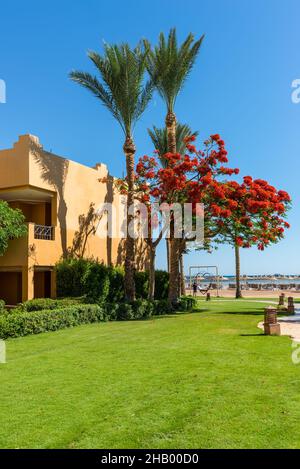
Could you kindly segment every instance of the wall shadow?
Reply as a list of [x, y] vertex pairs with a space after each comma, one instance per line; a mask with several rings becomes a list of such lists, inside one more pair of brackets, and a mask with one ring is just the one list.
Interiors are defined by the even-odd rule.
[[91, 203], [88, 210], [87, 214], [83, 214], [79, 215], [78, 219], [79, 229], [74, 234], [72, 246], [68, 248], [68, 256], [73, 257], [84, 258], [88, 240], [91, 236], [95, 235], [99, 224], [102, 218], [103, 214], [99, 215], [99, 214], [95, 209], [95, 204]]
[[[108, 212], [107, 215], [107, 233], [108, 233], [106, 242], [107, 258], [107, 263], [109, 266], [112, 265], [112, 238], [109, 234], [109, 226], [112, 226], [112, 213]], [[106, 181], [106, 194], [104, 202], [110, 204], [112, 204], [114, 199], [114, 190], [113, 186], [114, 182], [114, 178], [110, 175], [108, 174]], [[119, 252], [118, 255], [119, 257]]]
[[30, 150], [41, 170], [42, 179], [50, 185], [54, 187], [58, 195], [58, 201], [57, 214], [60, 226], [61, 246], [64, 259], [68, 255], [67, 244], [67, 223], [66, 219], [67, 211], [67, 206], [64, 195], [65, 189], [65, 184], [69, 167], [69, 161], [44, 150], [41, 145], [36, 144], [35, 142], [31, 141]]

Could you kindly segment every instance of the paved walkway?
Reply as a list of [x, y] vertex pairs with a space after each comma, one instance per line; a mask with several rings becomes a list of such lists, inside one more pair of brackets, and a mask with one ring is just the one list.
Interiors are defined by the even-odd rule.
[[[300, 342], [300, 307], [295, 306], [295, 314], [290, 316], [282, 317], [279, 318], [278, 321], [280, 323], [281, 335], [284, 335], [289, 336], [296, 342]], [[260, 322], [258, 325], [259, 328], [263, 330], [264, 329], [263, 322]], [[265, 302], [263, 303], [277, 304], [277, 301], [276, 303], [271, 301], [272, 302]], [[261, 302], [262, 304], [262, 301], [258, 301]]]

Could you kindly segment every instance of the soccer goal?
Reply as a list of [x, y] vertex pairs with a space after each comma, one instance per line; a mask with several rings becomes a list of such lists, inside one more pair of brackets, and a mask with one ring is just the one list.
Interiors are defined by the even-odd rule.
[[219, 296], [220, 284], [220, 279], [218, 270], [218, 266], [198, 266], [189, 266], [189, 283], [190, 291], [193, 292], [193, 284], [197, 284], [197, 291], [204, 295], [208, 293], [211, 290], [216, 290], [217, 296]]

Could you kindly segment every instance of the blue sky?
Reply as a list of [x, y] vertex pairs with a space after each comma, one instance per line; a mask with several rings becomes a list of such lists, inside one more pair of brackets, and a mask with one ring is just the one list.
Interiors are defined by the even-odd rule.
[[[0, 148], [10, 148], [19, 134], [30, 133], [38, 136], [46, 149], [88, 165], [101, 161], [107, 163], [112, 174], [121, 176], [125, 166], [122, 150], [122, 134], [117, 124], [96, 99], [68, 79], [68, 74], [73, 68], [93, 71], [85, 53], [89, 49], [101, 50], [103, 41], [110, 42], [126, 41], [134, 45], [144, 36], [154, 44], [160, 31], [168, 32], [175, 25], [181, 40], [191, 31], [197, 36], [206, 35], [197, 63], [177, 103], [176, 110], [178, 120], [186, 122], [199, 131], [201, 141], [212, 133], [220, 133], [227, 144], [231, 166], [238, 166], [243, 174], [267, 179], [273, 184], [291, 193], [294, 206], [288, 217], [292, 227], [285, 240], [261, 253], [254, 249], [242, 251], [242, 273], [300, 273], [299, 236], [300, 230], [299, 207], [300, 141], [300, 105], [293, 104], [291, 98], [291, 82], [300, 77], [299, 30], [300, 2], [296, 0], [183, 0], [133, 0], [106, 2], [98, 0], [69, 0], [45, 2], [32, 0], [13, 1], [1, 4], [0, 55], [0, 79], [5, 80], [7, 87], [7, 104], [0, 104]], [[153, 124], [163, 126], [165, 109], [160, 97], [156, 96], [136, 128], [135, 135], [138, 156], [153, 151], [145, 130]], [[187, 255], [184, 264], [217, 264], [223, 274], [234, 273], [234, 258], [231, 248], [222, 247], [211, 255], [200, 252]], [[160, 246], [158, 256], [157, 267], [165, 267], [164, 246]]]

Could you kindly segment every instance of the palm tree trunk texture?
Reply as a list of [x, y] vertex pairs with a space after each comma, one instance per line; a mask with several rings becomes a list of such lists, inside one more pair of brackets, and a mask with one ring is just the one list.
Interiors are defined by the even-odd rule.
[[154, 299], [155, 289], [155, 262], [156, 250], [154, 246], [150, 246], [149, 251], [149, 284], [148, 297], [149, 301]]
[[174, 113], [170, 112], [168, 112], [165, 120], [167, 131], [168, 151], [172, 153], [176, 153], [176, 117]]
[[[176, 305], [178, 301], [179, 270], [179, 243], [177, 238], [174, 238], [174, 221], [171, 220], [169, 246], [170, 250], [169, 281], [169, 290], [168, 299], [171, 304]], [[168, 151], [172, 153], [176, 153], [176, 115], [172, 112], [168, 112], [166, 118], [167, 137], [168, 143]]]
[[184, 262], [183, 253], [181, 253], [180, 256], [180, 289], [181, 295], [185, 296], [186, 294], [185, 283], [184, 266]]
[[167, 260], [167, 270], [169, 274], [170, 271], [170, 253], [169, 242], [169, 238], [166, 238], [166, 244]]
[[236, 243], [235, 245], [235, 257], [236, 275], [236, 298], [242, 298], [241, 288], [240, 281], [240, 252], [239, 247]]
[[127, 179], [128, 185], [127, 208], [127, 231], [126, 242], [125, 273], [125, 296], [128, 301], [133, 301], [135, 298], [135, 283], [134, 279], [135, 263], [135, 241], [133, 236], [130, 236], [129, 229], [129, 224], [133, 225], [134, 215], [129, 213], [129, 208], [134, 202], [134, 157], [136, 149], [132, 139], [129, 135], [125, 141], [123, 148], [126, 158]]

